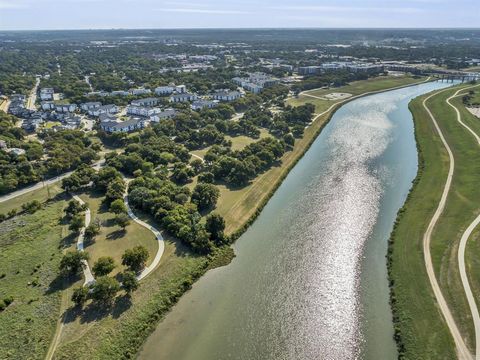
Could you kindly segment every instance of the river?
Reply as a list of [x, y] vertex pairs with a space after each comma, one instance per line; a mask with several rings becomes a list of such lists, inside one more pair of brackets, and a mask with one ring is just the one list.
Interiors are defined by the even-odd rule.
[[293, 169], [254, 223], [234, 245], [236, 257], [230, 265], [209, 272], [194, 285], [192, 290], [185, 294], [148, 339], [139, 354], [139, 359], [198, 360], [241, 359], [396, 359], [397, 354], [393, 336], [392, 318], [388, 300], [388, 288], [385, 255], [387, 251], [387, 242], [397, 212], [404, 202], [417, 171], [417, 157], [412, 118], [407, 106], [410, 100], [425, 93], [448, 85], [437, 81], [360, 98], [344, 105], [337, 111], [309, 150]]

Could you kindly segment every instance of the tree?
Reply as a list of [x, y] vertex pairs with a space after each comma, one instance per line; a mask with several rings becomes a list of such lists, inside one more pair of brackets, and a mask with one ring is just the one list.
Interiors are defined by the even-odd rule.
[[83, 261], [88, 261], [89, 257], [88, 253], [79, 250], [75, 250], [66, 253], [61, 260], [60, 265], [60, 270], [63, 274], [67, 275], [71, 275], [76, 274], [83, 268]]
[[131, 294], [133, 291], [137, 290], [139, 286], [139, 282], [136, 277], [134, 272], [130, 271], [125, 271], [122, 276], [122, 285], [127, 294]]
[[73, 198], [72, 200], [70, 200], [67, 206], [64, 210], [65, 213], [67, 218], [71, 218], [81, 212], [86, 210], [88, 206], [86, 204], [82, 204]]
[[122, 178], [117, 178], [108, 184], [105, 196], [108, 201], [111, 202], [118, 199], [122, 199], [125, 191], [125, 183]]
[[149, 256], [149, 252], [145, 247], [140, 245], [135, 247], [131, 249], [127, 249], [122, 256], [122, 265], [129, 267], [133, 272], [138, 272], [144, 268], [147, 260]]
[[116, 214], [123, 214], [127, 213], [127, 208], [123, 200], [124, 199], [119, 199], [115, 200], [110, 204], [109, 211]]
[[94, 221], [87, 227], [86, 227], [84, 235], [86, 240], [93, 240], [100, 232], [100, 223], [99, 225], [98, 221]]
[[124, 213], [122, 213], [117, 215], [116, 214], [115, 220], [114, 218], [116, 224], [122, 228], [122, 230], [126, 230], [124, 229], [130, 224], [130, 220], [129, 216]]
[[116, 279], [106, 276], [102, 276], [97, 278], [95, 283], [92, 287], [91, 298], [97, 301], [104, 305], [111, 305], [117, 293], [120, 289], [120, 284]]
[[86, 287], [80, 286], [82, 287], [75, 288], [72, 295], [71, 299], [76, 305], [77, 306], [81, 307], [85, 303], [88, 298], [89, 292], [87, 287]]
[[107, 256], [105, 257], [100, 257], [95, 263], [92, 269], [93, 272], [95, 276], [103, 276], [107, 275], [116, 267], [114, 259], [111, 257]]
[[69, 229], [74, 232], [79, 232], [81, 228], [85, 226], [84, 218], [82, 215], [78, 214], [74, 216], [73, 217], [70, 222]]
[[212, 213], [207, 216], [206, 221], [205, 227], [207, 231], [211, 234], [211, 238], [215, 243], [216, 245], [220, 245], [224, 243], [225, 239], [224, 231], [225, 227], [225, 223], [224, 218], [220, 215], [216, 213]]
[[219, 189], [215, 186], [211, 184], [205, 183], [199, 183], [194, 189], [191, 198], [192, 202], [198, 206], [199, 210], [203, 210], [215, 207], [220, 194]]

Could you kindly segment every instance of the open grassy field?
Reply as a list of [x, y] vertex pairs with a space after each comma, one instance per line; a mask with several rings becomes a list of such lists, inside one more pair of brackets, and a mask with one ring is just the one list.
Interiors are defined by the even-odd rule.
[[[426, 272], [423, 257], [422, 243], [423, 235], [439, 201], [448, 171], [448, 157], [430, 119], [422, 106], [423, 96], [414, 100], [410, 106], [415, 119], [416, 134], [420, 155], [420, 170], [417, 182], [400, 214], [399, 221], [393, 233], [390, 275], [394, 283], [395, 315], [398, 319], [396, 326], [400, 332], [402, 341], [405, 347], [405, 357], [409, 359], [450, 359], [455, 357], [454, 344], [441, 314], [436, 306]], [[442, 92], [429, 100], [427, 104], [436, 118], [452, 150], [455, 160], [455, 170], [451, 189], [444, 212], [432, 236], [431, 252], [437, 278], [457, 324], [469, 347], [473, 350], [474, 342], [473, 324], [459, 276], [457, 257], [458, 243], [463, 232], [480, 210], [480, 186], [478, 186], [478, 176], [480, 172], [480, 150], [475, 140], [456, 120], [454, 112], [444, 101], [459, 88]], [[474, 293], [479, 296], [479, 266], [477, 257], [473, 255], [475, 250], [476, 242], [472, 240], [467, 249], [467, 269], [471, 270], [469, 276], [473, 280]], [[480, 125], [461, 105], [461, 98], [452, 101], [461, 109], [463, 120], [478, 132]]]
[[158, 248], [157, 240], [151, 231], [133, 221], [131, 221], [124, 231], [114, 223], [115, 214], [109, 212], [108, 207], [103, 204], [104, 196], [91, 193], [85, 193], [78, 196], [87, 203], [90, 209], [92, 222], [99, 221], [101, 225], [100, 234], [95, 237], [95, 241], [91, 244], [86, 244], [86, 250], [90, 255], [89, 263], [91, 267], [101, 256], [110, 256], [114, 259], [117, 266], [110, 275], [113, 275], [124, 270], [124, 268], [121, 264], [121, 258], [126, 249], [132, 248], [139, 245], [145, 246], [149, 252], [149, 258], [146, 264], [149, 264], [154, 258]]
[[13, 209], [21, 210], [22, 204], [36, 200], [42, 203], [48, 200], [50, 194], [50, 199], [54, 198], [54, 197], [63, 192], [63, 190], [60, 183], [56, 183], [48, 186], [48, 190], [46, 187], [33, 191], [24, 194], [9, 200], [1, 203], [1, 213], [6, 213]]
[[61, 223], [65, 201], [58, 201], [50, 203], [44, 208], [31, 215], [21, 215], [0, 224], [0, 299], [11, 296], [15, 299], [6, 310], [0, 313], [0, 359], [43, 359], [48, 348], [55, 329], [59, 311], [62, 282], [57, 276], [62, 250], [72, 242], [73, 237], [69, 236], [67, 227]]
[[[288, 173], [291, 167], [295, 164], [308, 148], [319, 132], [328, 120], [335, 109], [318, 118], [305, 130], [303, 138], [297, 140], [292, 151], [286, 153], [281, 160], [281, 165], [273, 168], [254, 179], [251, 184], [240, 189], [232, 189], [225, 186], [220, 186], [221, 195], [215, 211], [222, 215], [225, 219], [226, 223], [226, 232], [230, 234], [240, 229], [257, 210], [258, 206], [265, 201]], [[389, 88], [411, 84], [423, 80], [405, 76], [407, 77], [380, 77], [368, 80], [364, 82], [355, 82], [344, 87], [326, 90], [311, 91], [312, 94], [323, 94], [333, 92], [344, 92], [358, 95], [365, 92], [385, 90]], [[297, 99], [290, 99], [286, 102], [294, 106], [298, 106], [307, 103], [312, 103], [313, 98], [302, 96]], [[328, 102], [328, 106], [317, 107], [317, 112], [324, 110], [336, 102]]]

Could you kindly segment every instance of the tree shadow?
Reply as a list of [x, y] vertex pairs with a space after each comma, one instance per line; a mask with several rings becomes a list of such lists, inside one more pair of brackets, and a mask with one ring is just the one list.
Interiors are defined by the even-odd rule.
[[74, 244], [75, 244], [77, 240], [78, 234], [74, 232], [72, 232], [61, 240], [58, 247], [59, 249], [63, 249], [68, 248]]
[[124, 237], [126, 233], [126, 229], [121, 229], [114, 231], [110, 233], [106, 236], [106, 239], [111, 240], [115, 240]]
[[113, 318], [116, 319], [118, 318], [126, 311], [132, 306], [132, 300], [130, 295], [126, 294], [125, 295], [119, 296], [115, 299], [115, 302], [112, 308], [112, 312], [111, 313]]
[[81, 279], [81, 277], [80, 273], [74, 275], [66, 276], [60, 273], [50, 282], [50, 283], [45, 293], [46, 295], [54, 293], [58, 291], [62, 291], [67, 289], [68, 288], [73, 284]]

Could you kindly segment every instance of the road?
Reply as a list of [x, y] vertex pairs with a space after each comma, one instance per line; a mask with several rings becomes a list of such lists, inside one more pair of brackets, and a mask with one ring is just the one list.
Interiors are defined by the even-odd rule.
[[36, 79], [36, 82], [32, 90], [31, 91], [29, 96], [27, 100], [26, 108], [30, 110], [36, 110], [35, 102], [36, 102], [38, 87], [40, 83], [40, 79], [38, 76]]
[[85, 81], [89, 87], [91, 93], [92, 92], [94, 91], [94, 90], [91, 84], [90, 80], [90, 76], [86, 75], [85, 76]]
[[454, 340], [456, 347], [458, 358], [462, 360], [471, 360], [472, 356], [466, 345], [454, 320], [450, 310], [441, 290], [435, 275], [430, 249], [431, 237], [433, 231], [438, 221], [444, 210], [447, 199], [451, 186], [455, 165], [455, 160], [452, 152], [435, 118], [426, 103], [429, 99], [449, 89], [447, 89], [434, 93], [423, 100], [423, 105], [434, 125], [449, 156], [449, 169], [446, 182], [439, 203], [423, 237], [423, 241], [424, 259], [427, 272], [429, 279], [431, 285], [439, 307], [443, 315]]
[[8, 111], [8, 109], [10, 104], [10, 100], [7, 98], [8, 99], [3, 99], [5, 100], [1, 103], [0, 107], [0, 111], [4, 111], [6, 114]]
[[[48, 185], [51, 185], [59, 181], [60, 181], [69, 176], [74, 172], [70, 171], [61, 175], [47, 180], [43, 182], [39, 182], [35, 184], [28, 187], [24, 188], [18, 190], [2, 196], [0, 196], [0, 203], [4, 202], [25, 194], [35, 190], [38, 190]], [[102, 167], [105, 163], [105, 159], [103, 159], [91, 165], [97, 170]]]

